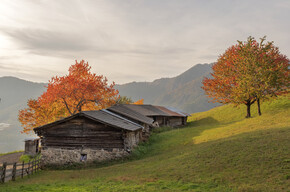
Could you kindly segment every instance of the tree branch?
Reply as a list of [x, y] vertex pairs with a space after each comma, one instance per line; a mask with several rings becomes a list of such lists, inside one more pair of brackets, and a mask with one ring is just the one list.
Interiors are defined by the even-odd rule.
[[66, 101], [64, 98], [62, 98], [65, 105], [70, 114], [73, 115], [70, 110]]

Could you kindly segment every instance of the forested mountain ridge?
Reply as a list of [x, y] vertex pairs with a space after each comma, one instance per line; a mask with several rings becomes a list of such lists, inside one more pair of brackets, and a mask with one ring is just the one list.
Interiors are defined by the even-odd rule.
[[120, 94], [126, 96], [130, 97], [134, 100], [144, 99], [144, 103], [152, 104], [170, 106], [178, 108], [190, 113], [204, 111], [208, 110], [217, 105], [209, 103], [207, 98], [201, 88], [202, 84], [201, 85], [202, 80], [205, 76], [209, 76], [211, 69], [212, 64], [198, 64], [181, 74], [175, 77], [171, 78], [164, 78], [158, 79], [152, 82], [134, 82], [121, 85], [117, 85], [117, 89], [119, 90]]

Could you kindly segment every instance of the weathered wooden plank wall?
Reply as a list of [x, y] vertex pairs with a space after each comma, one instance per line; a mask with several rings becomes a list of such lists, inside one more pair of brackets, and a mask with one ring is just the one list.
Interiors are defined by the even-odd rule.
[[80, 118], [73, 119], [63, 123], [54, 126], [54, 127], [44, 130], [42, 136], [42, 148], [49, 147], [73, 148], [88, 147], [95, 149], [103, 149], [124, 148], [123, 134], [122, 130], [99, 123], [96, 122], [89, 119], [80, 117]]

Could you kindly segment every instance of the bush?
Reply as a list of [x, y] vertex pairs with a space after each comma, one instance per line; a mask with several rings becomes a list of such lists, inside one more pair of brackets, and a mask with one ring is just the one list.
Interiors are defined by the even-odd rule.
[[20, 158], [21, 163], [23, 161], [26, 163], [30, 162], [29, 161], [34, 159], [35, 158], [41, 157], [41, 154], [38, 154], [33, 156], [31, 155], [22, 155]]
[[157, 127], [152, 129], [152, 133], [159, 133], [173, 130], [174, 128], [173, 127], [163, 126], [161, 127]]

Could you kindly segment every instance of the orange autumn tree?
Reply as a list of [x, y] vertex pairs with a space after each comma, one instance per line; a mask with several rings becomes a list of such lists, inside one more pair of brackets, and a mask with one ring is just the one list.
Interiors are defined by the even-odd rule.
[[137, 101], [132, 104], [139, 105], [143, 105], [144, 103], [144, 99], [141, 99]]
[[77, 113], [86, 110], [97, 110], [109, 107], [119, 99], [118, 90], [114, 89], [115, 83], [109, 84], [107, 78], [101, 75], [97, 75], [90, 72], [91, 68], [88, 63], [83, 60], [76, 63], [69, 68], [69, 74], [62, 77], [53, 77], [48, 83], [46, 92], [43, 93], [38, 99], [34, 100], [30, 99], [28, 102], [28, 108], [19, 111], [19, 115], [18, 118], [22, 125], [23, 129], [22, 133], [29, 133], [34, 128]]
[[51, 105], [43, 101], [42, 97], [37, 98], [36, 100], [32, 99], [28, 100], [27, 105], [29, 107], [19, 111], [19, 115], [18, 118], [22, 125], [23, 129], [22, 133], [29, 133], [33, 128], [56, 120], [62, 117], [66, 116], [64, 108], [60, 105], [56, 103], [52, 103]]
[[283, 93], [286, 93], [289, 87], [289, 59], [280, 53], [278, 47], [274, 47], [273, 42], [264, 43], [265, 37], [258, 42], [250, 36], [247, 41], [243, 42], [240, 41], [235, 45], [226, 50], [224, 54], [220, 55], [217, 61], [212, 67], [213, 71], [211, 74], [212, 78], [204, 78], [203, 83], [203, 88], [208, 97], [212, 98], [212, 102], [229, 103], [236, 105], [245, 104], [247, 107], [247, 117], [251, 117], [251, 113], [250, 108], [253, 103], [257, 101], [258, 105], [259, 115], [261, 115], [260, 106], [260, 100], [276, 96]]

